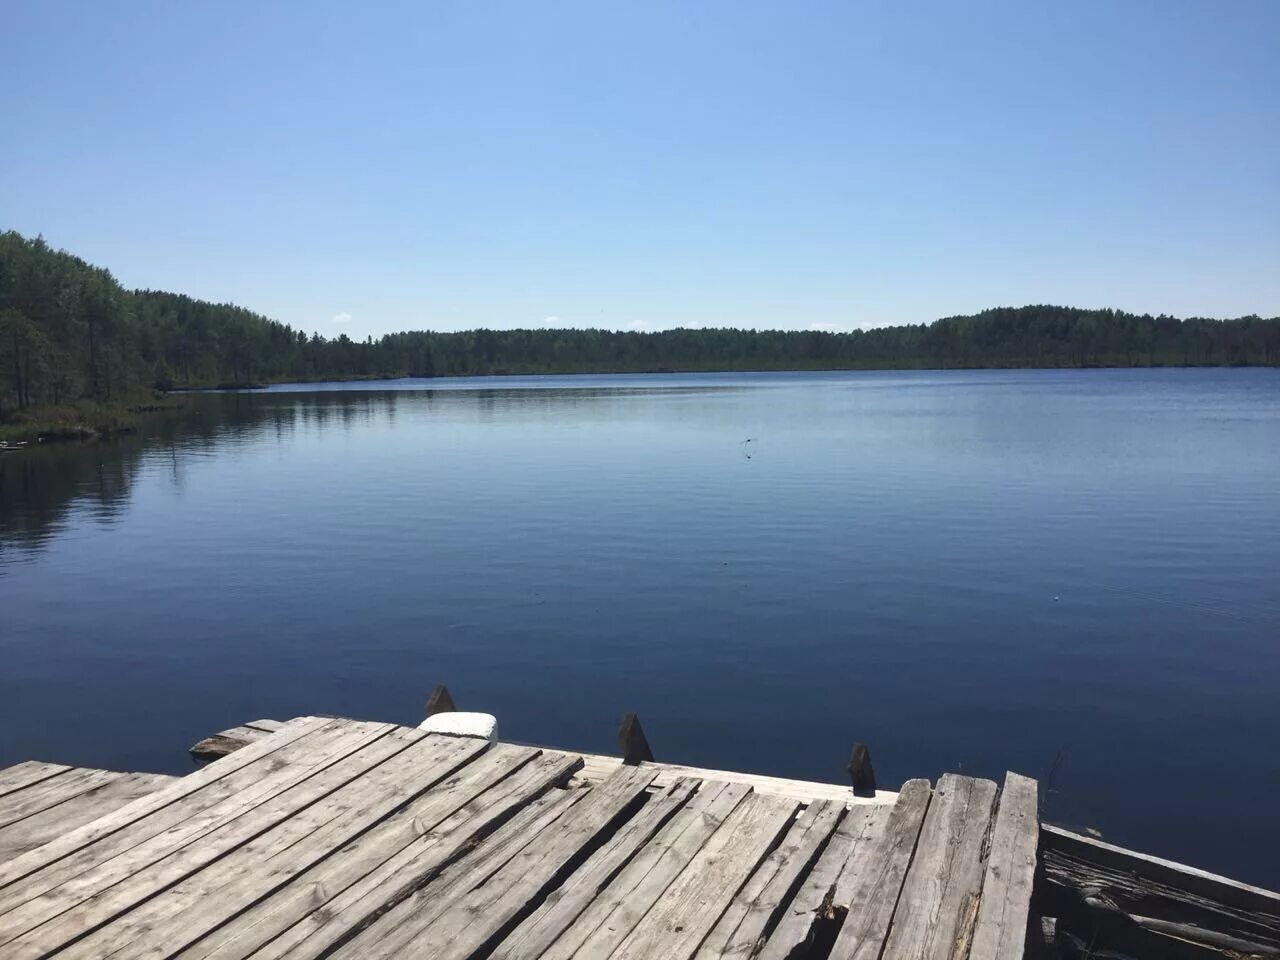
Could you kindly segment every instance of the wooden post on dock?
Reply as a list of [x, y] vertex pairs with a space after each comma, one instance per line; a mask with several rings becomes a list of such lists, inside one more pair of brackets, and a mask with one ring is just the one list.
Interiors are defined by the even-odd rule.
[[654, 762], [654, 757], [637, 717], [636, 713], [627, 713], [623, 718], [618, 734], [619, 747], [622, 753], [623, 763], [627, 765], [637, 765], [642, 762]]
[[853, 748], [847, 769], [855, 795], [875, 796], [876, 791], [876, 783], [868, 747], [865, 743], [857, 742]]
[[437, 684], [432, 691], [426, 703], [426, 718], [439, 713], [450, 712], [456, 712], [457, 709], [449, 692], [443, 684]]

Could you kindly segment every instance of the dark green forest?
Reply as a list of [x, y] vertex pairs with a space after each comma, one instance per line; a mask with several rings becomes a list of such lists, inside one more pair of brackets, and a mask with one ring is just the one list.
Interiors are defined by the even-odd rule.
[[110, 272], [36, 239], [9, 232], [0, 235], [0, 416], [31, 407], [88, 398], [105, 403], [119, 402], [139, 390], [366, 377], [611, 372], [814, 369], [1151, 366], [1162, 365], [1280, 365], [1280, 318], [1190, 319], [1043, 305], [996, 309], [919, 324], [844, 333], [683, 328], [655, 333], [568, 329], [473, 330], [453, 333], [414, 331], [360, 341], [309, 334], [235, 305], [210, 303], [172, 292], [123, 289]]

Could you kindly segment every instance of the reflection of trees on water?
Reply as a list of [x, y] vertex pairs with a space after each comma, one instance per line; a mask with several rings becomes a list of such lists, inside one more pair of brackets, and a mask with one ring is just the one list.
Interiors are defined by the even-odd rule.
[[113, 520], [127, 503], [141, 454], [140, 444], [89, 447], [60, 447], [0, 455], [0, 555], [9, 547], [35, 548], [60, 529], [66, 514], [73, 505], [90, 508], [94, 517], [105, 522]]
[[297, 435], [321, 435], [335, 427], [347, 432], [380, 423], [393, 428], [400, 417], [419, 418], [446, 416], [451, 420], [487, 424], [512, 416], [524, 421], [555, 420], [560, 423], [588, 413], [597, 418], [602, 401], [623, 408], [637, 404], [650, 404], [664, 396], [716, 393], [731, 387], [695, 388], [624, 388], [425, 390], [193, 394], [184, 410], [145, 421], [143, 433], [96, 444], [59, 444], [0, 455], [0, 558], [13, 549], [36, 549], [62, 529], [70, 512], [79, 511], [103, 524], [116, 523], [128, 505], [139, 471], [146, 463], [180, 489], [192, 457], [209, 455], [231, 446], [268, 442], [283, 446]]

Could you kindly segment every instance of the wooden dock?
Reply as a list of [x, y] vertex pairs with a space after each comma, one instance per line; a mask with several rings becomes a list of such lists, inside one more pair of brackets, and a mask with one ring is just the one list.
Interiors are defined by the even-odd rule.
[[[946, 775], [935, 785], [914, 779], [895, 794], [856, 799], [848, 787], [824, 798], [757, 789], [766, 778], [712, 779], [654, 764], [595, 763], [594, 777], [580, 754], [429, 733], [392, 724], [301, 717], [185, 777], [155, 782], [145, 794], [59, 832], [41, 845], [0, 858], [0, 958], [250, 957], [635, 958], [973, 958], [1022, 956], [1036, 847], [1035, 782], [1010, 773], [1001, 791], [992, 781]], [[0, 773], [0, 787], [16, 816], [28, 791], [39, 790], [41, 768], [23, 765]]]
[[1030, 957], [1177, 958], [1196, 960], [1280, 957], [1280, 895], [1038, 823], [1036, 781], [1009, 772], [1002, 783], [950, 774], [877, 792], [865, 749], [856, 750], [850, 776], [862, 789], [652, 762], [647, 745], [622, 747], [631, 760], [447, 735], [383, 723], [311, 716], [287, 722], [255, 721], [203, 740], [192, 752], [218, 759], [184, 777], [112, 773], [31, 761], [0, 771], [0, 958], [139, 958], [428, 957], [432, 960], [566, 958], [957, 960]]

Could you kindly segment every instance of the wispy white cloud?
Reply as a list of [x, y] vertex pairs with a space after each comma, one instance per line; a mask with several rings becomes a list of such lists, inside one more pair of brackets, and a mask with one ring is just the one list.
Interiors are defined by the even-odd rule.
[[555, 328], [564, 326], [560, 317], [556, 315], [550, 315], [543, 318], [541, 322], [543, 327], [548, 328]]
[[831, 322], [816, 322], [811, 324], [806, 328], [810, 331], [834, 332], [839, 329], [835, 323]]
[[[656, 332], [673, 329], [677, 325], [667, 322], [640, 319], [629, 321], [619, 329], [624, 331], [647, 332]], [[682, 324], [685, 326], [694, 326], [691, 324]]]
[[351, 322], [353, 318], [351, 314], [347, 312], [340, 312], [331, 317], [331, 322], [335, 324], [343, 324]]

